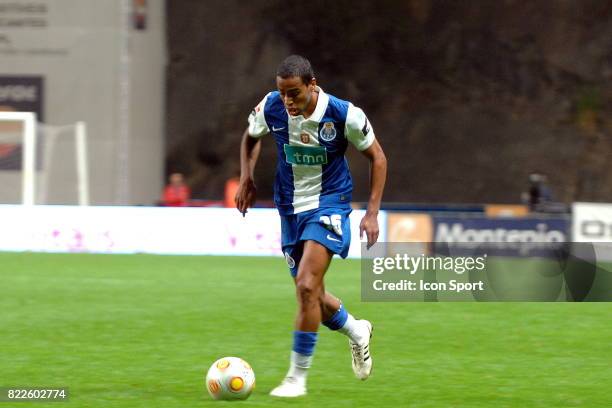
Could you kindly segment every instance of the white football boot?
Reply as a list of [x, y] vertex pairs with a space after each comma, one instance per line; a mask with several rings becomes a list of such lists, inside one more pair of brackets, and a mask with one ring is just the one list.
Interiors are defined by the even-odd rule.
[[282, 383], [270, 392], [270, 395], [274, 397], [284, 397], [286, 398], [299, 397], [307, 394], [305, 383], [302, 381], [298, 381], [296, 378], [287, 376], [282, 382]]
[[369, 346], [373, 331], [372, 324], [366, 320], [359, 320], [364, 323], [363, 328], [364, 332], [361, 338], [363, 339], [360, 343], [355, 343], [349, 339], [349, 344], [351, 348], [352, 358], [352, 365], [353, 371], [356, 377], [361, 380], [366, 380], [371, 374], [373, 364], [369, 349]]

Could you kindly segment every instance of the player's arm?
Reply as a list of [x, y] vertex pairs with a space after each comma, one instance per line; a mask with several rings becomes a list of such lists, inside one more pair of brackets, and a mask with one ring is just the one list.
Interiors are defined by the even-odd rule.
[[268, 126], [265, 119], [264, 110], [268, 96], [267, 94], [263, 99], [253, 110], [249, 116], [248, 120], [249, 124], [243, 135], [241, 142], [240, 155], [240, 165], [241, 173], [239, 186], [235, 197], [236, 207], [244, 216], [249, 208], [255, 203], [256, 197], [256, 187], [254, 181], [254, 170], [259, 154], [261, 147], [261, 137], [270, 133]]
[[345, 134], [350, 142], [369, 159], [370, 165], [370, 194], [366, 214], [363, 218], [360, 224], [360, 237], [365, 231], [367, 238], [367, 247], [369, 248], [377, 241], [379, 233], [379, 228], [377, 217], [380, 207], [386, 178], [387, 168], [387, 161], [384, 153], [374, 134], [374, 131], [364, 112], [350, 103], [347, 113]]
[[367, 239], [367, 248], [371, 247], [378, 239], [379, 231], [377, 216], [379, 212], [386, 179], [387, 169], [387, 160], [382, 148], [375, 138], [371, 145], [361, 152], [369, 159], [370, 165], [370, 194], [366, 211], [366, 215], [363, 218], [360, 224], [360, 237], [365, 230]]
[[240, 166], [241, 170], [239, 187], [235, 199], [236, 205], [238, 209], [243, 215], [246, 214], [248, 208], [254, 204], [256, 199], [256, 187], [254, 181], [254, 170], [259, 154], [261, 147], [261, 139], [249, 136], [249, 129], [247, 128], [244, 133], [242, 138], [240, 152]]

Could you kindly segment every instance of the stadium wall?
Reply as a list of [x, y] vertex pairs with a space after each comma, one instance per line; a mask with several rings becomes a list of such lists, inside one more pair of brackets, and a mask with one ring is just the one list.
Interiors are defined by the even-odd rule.
[[[85, 120], [88, 127], [89, 144], [91, 204], [134, 204], [153, 203], [158, 197], [163, 184], [163, 147], [165, 72], [165, 2], [161, 0], [142, 2], [127, 0], [43, 0], [27, 2], [0, 0], [0, 83], [21, 78], [33, 78], [41, 83], [38, 115], [48, 124], [63, 125]], [[76, 175], [74, 169], [74, 142], [68, 138], [57, 143], [52, 161], [51, 185], [48, 189], [48, 204], [76, 204]], [[5, 111], [23, 109], [18, 100], [6, 98], [0, 104]], [[18, 174], [0, 171], [2, 177], [19, 177]], [[0, 202], [14, 202], [14, 198], [0, 196]]]
[[[218, 208], [121, 207], [115, 206], [80, 207], [76, 206], [24, 206], [0, 205], [0, 215], [3, 220], [3, 227], [0, 231], [0, 251], [17, 251], [83, 253], [139, 253], [189, 255], [229, 255], [282, 256], [280, 241], [280, 219], [275, 209], [253, 209], [244, 217], [234, 209]], [[359, 224], [366, 211], [355, 210], [351, 219], [351, 233], [354, 238], [348, 256], [357, 259], [360, 255]], [[386, 212], [378, 214], [381, 226], [380, 237], [386, 237]]]
[[[0, 231], [0, 251], [124, 253], [184, 254], [199, 255], [248, 255], [281, 256], [279, 217], [275, 209], [253, 209], [243, 218], [235, 209], [193, 207], [189, 208], [101, 206], [89, 207], [67, 206], [36, 206], [0, 205], [0, 215], [3, 220], [3, 227]], [[574, 206], [574, 227], [571, 231], [572, 220], [569, 215], [533, 215], [521, 217], [492, 217], [470, 213], [414, 213], [381, 211], [379, 215], [380, 241], [423, 243], [423, 253], [438, 249], [426, 244], [431, 242], [451, 248], [452, 244], [460, 242], [487, 243], [507, 243], [505, 256], [525, 256], [524, 246], [514, 244], [546, 244], [570, 241], [594, 241], [591, 236], [581, 237], [579, 225], [584, 222], [607, 223], [612, 219], [612, 205], [579, 203]], [[354, 258], [360, 257], [359, 225], [365, 210], [354, 210], [351, 216], [352, 245], [348, 255]]]

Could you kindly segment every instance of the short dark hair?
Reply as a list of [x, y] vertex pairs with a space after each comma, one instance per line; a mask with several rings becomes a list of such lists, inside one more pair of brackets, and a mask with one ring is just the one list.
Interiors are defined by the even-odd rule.
[[281, 62], [277, 69], [276, 75], [284, 79], [291, 77], [300, 77], [304, 84], [308, 84], [315, 76], [311, 64], [309, 60], [299, 55], [291, 55]]

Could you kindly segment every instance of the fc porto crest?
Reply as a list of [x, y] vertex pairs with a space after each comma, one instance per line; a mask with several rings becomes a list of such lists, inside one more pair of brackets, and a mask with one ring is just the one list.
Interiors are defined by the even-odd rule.
[[336, 130], [333, 122], [325, 122], [321, 128], [320, 132], [319, 130], [319, 135], [321, 139], [328, 142], [332, 140], [336, 137], [337, 132]]
[[284, 253], [287, 264], [289, 267], [290, 268], [294, 268], [295, 266], [295, 260], [290, 256], [289, 252], [286, 252]]

